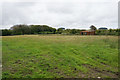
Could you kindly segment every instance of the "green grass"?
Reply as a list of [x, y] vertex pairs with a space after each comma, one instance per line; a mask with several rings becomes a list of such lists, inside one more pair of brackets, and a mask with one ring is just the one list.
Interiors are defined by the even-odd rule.
[[0, 79], [2, 79], [2, 37], [0, 37]]
[[118, 76], [118, 37], [116, 36], [84, 36], [74, 35], [70, 36], [58, 35], [23, 35], [19, 36], [6, 36], [2, 37], [2, 58], [3, 64], [2, 62], [3, 68], [2, 77], [5, 78], [54, 78], [58, 78], [62, 77], [67, 78], [91, 78], [89, 77], [95, 78], [99, 77], [106, 78], [110, 77], [111, 78], [117, 78]]

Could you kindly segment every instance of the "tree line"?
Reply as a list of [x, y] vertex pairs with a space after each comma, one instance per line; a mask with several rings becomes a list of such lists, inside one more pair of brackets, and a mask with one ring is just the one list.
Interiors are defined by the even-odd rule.
[[[21, 24], [19, 25], [15, 25], [13, 26], [9, 29], [2, 29], [2, 36], [17, 35], [33, 34], [59, 34], [72, 35], [73, 34], [80, 35], [80, 32], [83, 31], [87, 31], [85, 29], [79, 30], [81, 29], [72, 29], [58, 28], [58, 29], [50, 27], [51, 26], [43, 25], [29, 25]], [[101, 30], [97, 29], [95, 26], [91, 25], [90, 28], [92, 30], [94, 30], [96, 35], [119, 35], [120, 29], [115, 29]]]
[[15, 25], [13, 26], [9, 29], [3, 29], [2, 32], [2, 36], [13, 35], [18, 35], [31, 34], [55, 34], [56, 29], [48, 26], [46, 25], [29, 25], [21, 24], [19, 25]]

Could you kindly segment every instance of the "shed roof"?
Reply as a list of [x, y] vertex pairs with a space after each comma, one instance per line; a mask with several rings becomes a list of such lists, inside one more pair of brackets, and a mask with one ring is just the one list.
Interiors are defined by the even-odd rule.
[[98, 28], [101, 29], [108, 29], [105, 27], [100, 27], [102, 28]]
[[80, 31], [83, 32], [95, 32], [93, 31]]

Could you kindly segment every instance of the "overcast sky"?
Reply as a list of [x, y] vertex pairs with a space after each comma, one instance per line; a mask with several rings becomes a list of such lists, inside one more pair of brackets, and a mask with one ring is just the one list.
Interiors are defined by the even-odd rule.
[[1, 23], [0, 29], [10, 28], [12, 25], [19, 24], [33, 24], [48, 25], [55, 28], [63, 27], [67, 28], [86, 29], [90, 29], [88, 28], [92, 25], [94, 25], [98, 28], [101, 27], [114, 28], [118, 28], [118, 1], [120, 0], [25, 0], [3, 0], [1, 4], [0, 5], [1, 9], [0, 10], [0, 17], [2, 17], [0, 20], [0, 25]]

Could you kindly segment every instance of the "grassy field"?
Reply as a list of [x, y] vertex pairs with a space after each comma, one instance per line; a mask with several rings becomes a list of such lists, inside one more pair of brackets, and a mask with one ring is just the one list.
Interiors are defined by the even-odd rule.
[[2, 77], [5, 78], [56, 78], [62, 78], [60, 77], [67, 78], [95, 78], [99, 77], [104, 78], [117, 78], [118, 76], [118, 37], [116, 36], [85, 36], [73, 35], [69, 36], [59, 35], [22, 35], [18, 36], [6, 36], [2, 37], [2, 62], [3, 68]]
[[0, 36], [0, 79], [2, 79], [2, 36]]

